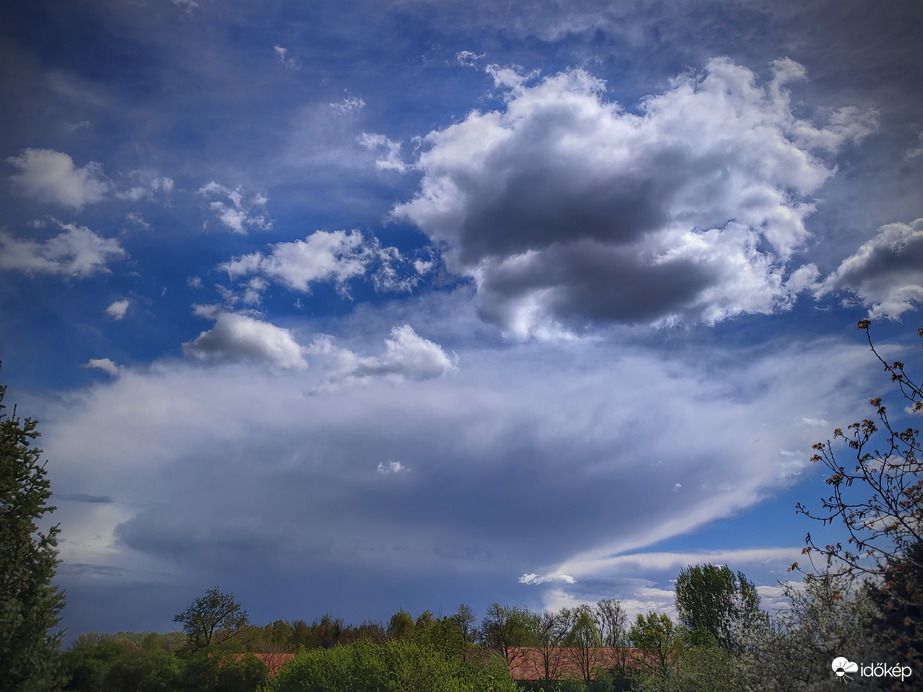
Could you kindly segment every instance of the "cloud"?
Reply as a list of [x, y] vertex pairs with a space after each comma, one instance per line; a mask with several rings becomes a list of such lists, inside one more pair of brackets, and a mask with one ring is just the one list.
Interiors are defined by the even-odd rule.
[[183, 349], [186, 354], [202, 360], [233, 361], [253, 360], [263, 362], [277, 369], [299, 369], [306, 368], [307, 364], [302, 355], [302, 348], [288, 330], [240, 313], [220, 312], [215, 317], [215, 325], [210, 329], [202, 332], [194, 340], [183, 344]]
[[409, 168], [405, 162], [400, 158], [401, 141], [394, 141], [382, 134], [368, 133], [363, 132], [359, 137], [358, 140], [361, 145], [372, 151], [379, 150], [384, 150], [385, 154], [385, 158], [376, 160], [376, 168], [380, 170], [392, 170], [401, 173], [407, 172]]
[[274, 52], [280, 63], [287, 68], [296, 70], [300, 68], [300, 66], [294, 57], [288, 57], [288, 49], [278, 44], [274, 46]]
[[377, 467], [377, 472], [384, 475], [391, 474], [409, 473], [411, 469], [409, 469], [398, 461], [389, 460], [386, 464], [380, 462]]
[[539, 585], [548, 583], [559, 582], [570, 584], [575, 584], [576, 580], [572, 576], [565, 574], [540, 576], [534, 573], [529, 573], [527, 574], [523, 574], [519, 579], [519, 583], [531, 585]]
[[[603, 574], [609, 577], [616, 575], [629, 575], [654, 571], [675, 573], [680, 569], [690, 565], [708, 563], [722, 565], [749, 565], [763, 563], [768, 561], [788, 565], [798, 560], [803, 548], [802, 544], [797, 546], [704, 551], [694, 552], [674, 552], [636, 553], [614, 556], [575, 556], [567, 561], [560, 569], [565, 569], [581, 577], [587, 578]], [[557, 572], [542, 579], [558, 579]]]
[[111, 261], [124, 257], [126, 254], [116, 239], [104, 238], [86, 227], [53, 220], [54, 224], [63, 229], [61, 233], [43, 242], [15, 237], [6, 231], [0, 230], [0, 269], [12, 269], [27, 273], [40, 273], [55, 274], [71, 277], [85, 277], [98, 273], [105, 273], [109, 271], [106, 265]]
[[81, 493], [75, 493], [73, 494], [64, 495], [56, 494], [54, 496], [55, 500], [64, 500], [78, 502], [82, 502], [94, 504], [108, 504], [114, 502], [113, 498], [108, 496], [98, 496]]
[[870, 318], [885, 317], [897, 319], [906, 311], [915, 309], [923, 303], [923, 218], [919, 218], [909, 224], [893, 223], [881, 227], [875, 237], [863, 244], [856, 253], [845, 259], [833, 274], [828, 277], [818, 289], [818, 296], [824, 296], [838, 289], [853, 292], [869, 309]]
[[160, 193], [168, 195], [172, 192], [175, 184], [172, 178], [165, 176], [158, 176], [148, 171], [133, 171], [131, 177], [137, 180], [140, 184], [135, 185], [127, 189], [119, 190], [114, 193], [116, 197], [133, 202], [139, 201], [143, 199], [153, 199], [154, 195]]
[[394, 291], [409, 290], [418, 281], [418, 276], [402, 276], [396, 268], [406, 261], [395, 247], [382, 247], [376, 238], [367, 239], [358, 231], [328, 231], [318, 230], [301, 240], [274, 244], [269, 255], [257, 252], [235, 258], [218, 266], [234, 279], [257, 274], [297, 291], [310, 293], [312, 283], [322, 281], [335, 283], [343, 295], [348, 295], [348, 281], [373, 270], [372, 279], [379, 290]]
[[[472, 598], [514, 598], [522, 574], [559, 578], [533, 587], [532, 598], [548, 587], [581, 597], [609, 578], [636, 576], [636, 564], [671, 570], [682, 559], [739, 560], [747, 556], [727, 552], [637, 556], [668, 538], [678, 536], [754, 505], [792, 482], [786, 450], [797, 450], [805, 468], [818, 431], [791, 424], [800, 416], [852, 421], [851, 401], [861, 401], [866, 380], [867, 349], [834, 341], [773, 343], [743, 358], [692, 343], [679, 354], [659, 345], [634, 346], [625, 340], [511, 343], [500, 349], [452, 344], [463, 364], [448, 377], [415, 378], [416, 353], [427, 345], [400, 326], [371, 358], [372, 372], [357, 386], [323, 387], [339, 354], [316, 352], [314, 343], [289, 358], [312, 366], [288, 368], [282, 377], [265, 369], [265, 321], [216, 311], [211, 337], [186, 347], [217, 363], [203, 368], [197, 357], [159, 362], [48, 400], [39, 410], [47, 458], [56, 460], [56, 491], [119, 498], [111, 505], [68, 503], [62, 555], [69, 562], [125, 567], [170, 583], [243, 569], [258, 559], [264, 567], [263, 581], [310, 575], [337, 580], [348, 574], [374, 573], [376, 581], [420, 579], [441, 585], [461, 574]], [[427, 333], [444, 334], [459, 318], [443, 296], [429, 296]], [[353, 369], [368, 356], [355, 346], [348, 354]], [[240, 337], [235, 319], [257, 335]], [[782, 558], [771, 551], [746, 558]], [[398, 379], [394, 362], [410, 368]], [[107, 430], [106, 436], [87, 435], [86, 430]]]
[[101, 165], [93, 161], [80, 168], [76, 167], [73, 160], [69, 155], [54, 150], [27, 148], [20, 155], [8, 157], [7, 161], [15, 166], [20, 171], [10, 176], [16, 187], [24, 194], [43, 202], [80, 209], [87, 204], [102, 201], [111, 187], [104, 177]]
[[123, 368], [115, 362], [108, 358], [92, 358], [81, 367], [101, 370], [111, 377], [115, 377], [121, 374]]
[[350, 377], [360, 379], [369, 377], [384, 376], [422, 380], [443, 376], [455, 371], [457, 367], [457, 358], [450, 358], [439, 345], [418, 335], [410, 325], [406, 324], [391, 330], [390, 338], [385, 339], [385, 353], [377, 357], [359, 358], [347, 374]]
[[420, 336], [408, 323], [390, 330], [390, 338], [385, 338], [385, 352], [379, 356], [361, 356], [350, 350], [336, 346], [332, 337], [326, 335], [318, 337], [308, 349], [311, 354], [324, 361], [329, 375], [321, 389], [328, 389], [342, 383], [366, 383], [382, 378], [400, 382], [407, 380], [422, 381], [446, 376], [457, 371], [458, 356], [450, 357], [438, 344]]
[[247, 234], [249, 230], [272, 230], [272, 222], [266, 214], [265, 206], [268, 199], [265, 195], [259, 194], [249, 197], [245, 197], [239, 187], [233, 190], [213, 181], [198, 190], [199, 194], [205, 197], [223, 196], [227, 201], [218, 200], [210, 202], [209, 207], [215, 214], [223, 226], [234, 233]]
[[117, 321], [124, 318], [130, 305], [130, 301], [126, 299], [122, 299], [112, 303], [106, 308], [105, 313], [112, 319]]
[[366, 105], [365, 101], [360, 97], [349, 96], [343, 99], [342, 101], [328, 104], [331, 108], [341, 114], [344, 115], [362, 110]]
[[475, 279], [481, 317], [520, 337], [558, 325], [576, 329], [587, 321], [715, 323], [742, 313], [769, 313], [787, 308], [814, 269], [787, 266], [809, 235], [804, 222], [814, 209], [811, 197], [835, 171], [825, 157], [874, 129], [875, 114], [847, 108], [831, 113], [823, 126], [793, 115], [786, 83], [804, 77], [804, 68], [790, 60], [774, 61], [772, 81], [760, 86], [752, 71], [721, 58], [709, 61], [704, 72], [677, 75], [665, 91], [642, 100], [634, 114], [605, 99], [605, 84], [582, 70], [569, 70], [538, 81], [517, 71], [491, 67], [496, 84], [509, 89], [504, 108], [487, 112], [473, 111], [462, 121], [427, 135], [415, 166], [424, 173], [417, 195], [392, 209], [393, 218], [414, 223], [446, 250], [449, 269]]

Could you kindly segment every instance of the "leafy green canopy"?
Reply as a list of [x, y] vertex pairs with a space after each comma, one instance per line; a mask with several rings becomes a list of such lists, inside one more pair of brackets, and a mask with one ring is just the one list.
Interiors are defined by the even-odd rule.
[[14, 406], [12, 417], [3, 413], [6, 387], [0, 384], [0, 681], [6, 691], [24, 690], [37, 691], [58, 689], [60, 681], [59, 647], [63, 632], [54, 632], [64, 605], [64, 594], [52, 583], [58, 562], [57, 551], [57, 525], [42, 533], [37, 525], [43, 516], [55, 509], [47, 503], [52, 494], [44, 465], [40, 461], [41, 450], [32, 444], [39, 435], [36, 421], [30, 418], [19, 419]]
[[506, 663], [500, 659], [479, 660], [454, 657], [420, 643], [394, 640], [381, 645], [359, 642], [350, 645], [304, 652], [285, 665], [267, 687], [268, 692], [517, 692], [516, 684], [511, 677]]

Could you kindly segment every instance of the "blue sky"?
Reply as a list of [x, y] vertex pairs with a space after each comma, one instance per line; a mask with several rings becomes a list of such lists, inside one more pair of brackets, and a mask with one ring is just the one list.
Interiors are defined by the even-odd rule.
[[869, 315], [887, 352], [911, 362], [923, 291], [923, 59], [918, 39], [923, 13], [918, 2], [602, 2], [252, 2], [92, 0], [80, 3], [6, 3], [0, 11], [0, 355], [9, 399], [39, 421], [62, 532], [59, 579], [69, 598], [64, 623], [71, 631], [172, 630], [172, 616], [213, 584], [234, 592], [256, 623], [333, 614], [352, 622], [387, 618], [398, 609], [451, 614], [462, 601], [481, 614], [492, 601], [541, 609], [617, 597], [631, 612], [672, 609], [672, 580], [686, 563], [723, 562], [755, 579], [770, 606], [813, 525], [793, 508], [823, 495], [823, 476], [808, 463], [812, 444], [866, 413], [866, 401], [888, 385], [854, 325]]

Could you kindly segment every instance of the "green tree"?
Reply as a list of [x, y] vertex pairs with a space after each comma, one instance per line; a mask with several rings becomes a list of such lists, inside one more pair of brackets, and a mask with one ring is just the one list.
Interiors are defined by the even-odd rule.
[[629, 639], [641, 653], [639, 665], [648, 676], [668, 677], [682, 649], [682, 637], [680, 631], [668, 615], [651, 611], [646, 615], [638, 614], [635, 622], [629, 632]]
[[470, 644], [475, 643], [478, 635], [475, 616], [469, 606], [465, 604], [460, 604], [456, 612], [452, 617], [462, 634], [464, 640]]
[[765, 616], [759, 608], [759, 596], [754, 585], [742, 572], [734, 573], [728, 567], [706, 564], [687, 567], [680, 571], [675, 588], [675, 602], [680, 621], [690, 631], [692, 644], [707, 644], [712, 640], [728, 652], [737, 652], [740, 647], [740, 637], [749, 629], [759, 626]]
[[413, 636], [415, 623], [411, 615], [402, 609], [391, 615], [387, 629], [387, 634], [390, 639], [394, 640], [409, 641]]
[[51, 690], [60, 688], [63, 673], [60, 656], [60, 643], [64, 631], [55, 631], [65, 603], [63, 593], [52, 584], [58, 563], [57, 546], [58, 525], [43, 532], [39, 530], [38, 522], [55, 508], [47, 504], [52, 494], [44, 463], [40, 463], [41, 450], [33, 445], [39, 434], [36, 421], [30, 418], [19, 419], [15, 406], [11, 417], [3, 413], [6, 388], [0, 384], [0, 680], [4, 690]]
[[585, 684], [589, 686], [595, 676], [595, 672], [601, 665], [603, 661], [602, 654], [603, 638], [593, 609], [588, 605], [581, 605], [575, 609], [571, 626], [565, 638], [565, 643], [574, 662], [578, 668]]
[[181, 613], [174, 616], [173, 621], [180, 624], [187, 636], [187, 642], [194, 651], [227, 641], [237, 636], [247, 624], [247, 614], [231, 594], [223, 594], [217, 586], [208, 590], [204, 596], [198, 598]]
[[547, 682], [558, 679], [564, 656], [563, 644], [570, 628], [573, 610], [563, 608], [559, 611], [546, 610], [539, 614], [531, 621], [532, 635], [539, 654], [542, 667], [543, 680]]
[[481, 630], [482, 642], [484, 646], [498, 650], [507, 661], [511, 665], [523, 655], [522, 647], [535, 645], [535, 641], [532, 634], [534, 627], [532, 623], [536, 616], [526, 609], [505, 606], [495, 603], [488, 608], [482, 623]]
[[280, 670], [264, 689], [268, 692], [301, 692], [305, 691], [330, 692], [517, 692], [517, 687], [503, 661], [497, 658], [482, 660], [448, 656], [420, 642], [399, 640], [391, 640], [380, 646], [363, 641], [330, 649], [320, 649], [302, 652]]

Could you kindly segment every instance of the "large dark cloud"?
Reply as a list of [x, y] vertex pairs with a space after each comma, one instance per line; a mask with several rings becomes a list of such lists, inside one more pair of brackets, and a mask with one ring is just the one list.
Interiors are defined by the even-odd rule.
[[897, 319], [904, 313], [923, 303], [923, 219], [917, 219], [910, 224], [892, 223], [880, 228], [876, 236], [862, 245], [857, 252], [844, 260], [839, 267], [819, 288], [819, 295], [826, 295], [838, 289], [851, 292], [870, 308], [870, 317], [882, 316]]
[[[622, 344], [612, 357], [612, 345], [573, 344], [563, 350], [532, 343], [518, 346], [500, 359], [488, 352], [462, 350], [457, 373], [450, 378], [353, 380], [330, 389], [319, 366], [283, 375], [239, 364], [200, 368], [181, 362], [162, 364], [147, 372], [127, 370], [117, 379], [79, 394], [45, 412], [46, 453], [56, 461], [56, 488], [66, 496], [115, 497], [113, 503], [71, 502], [60, 505], [65, 583], [84, 590], [106, 581], [150, 584], [158, 597], [185, 584], [189, 599], [201, 585], [240, 583], [257, 566], [265, 585], [297, 578], [333, 584], [341, 574], [367, 585], [429, 580], [432, 585], [468, 573], [477, 584], [514, 584], [521, 575], [566, 565], [575, 579], [605, 576], [608, 556], [642, 548], [753, 504], [765, 493], [789, 484], [805, 463], [819, 423], [792, 423], [819, 414], [843, 419], [842, 372], [852, 373], [865, 352], [823, 344], [776, 351], [735, 366], [695, 363], [702, 353], [675, 362]], [[810, 375], [817, 385], [808, 397], [797, 384]], [[86, 436], [85, 430], [103, 428], [107, 436]]]
[[424, 174], [417, 196], [394, 207], [393, 216], [414, 222], [434, 240], [446, 246], [449, 267], [476, 279], [481, 315], [520, 336], [587, 320], [716, 322], [741, 313], [768, 313], [788, 304], [811, 272], [788, 263], [809, 236], [804, 222], [813, 212], [812, 196], [833, 173], [831, 154], [875, 129], [875, 114], [845, 107], [815, 122], [793, 114], [786, 85], [804, 78], [804, 67], [788, 59], [774, 61], [772, 81], [760, 86], [753, 71], [724, 59], [713, 59], [704, 72], [678, 75], [665, 92], [643, 99], [639, 116], [605, 100], [605, 85], [584, 71], [563, 72], [535, 83], [511, 70], [488, 68], [499, 86], [510, 89], [502, 110], [470, 113], [464, 121], [429, 134], [417, 164]]

